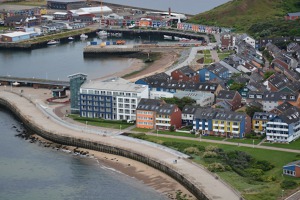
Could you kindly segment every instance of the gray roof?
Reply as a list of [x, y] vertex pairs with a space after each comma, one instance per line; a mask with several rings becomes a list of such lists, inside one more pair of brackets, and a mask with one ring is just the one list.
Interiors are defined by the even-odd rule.
[[264, 79], [260, 74], [256, 72], [252, 72], [251, 76], [250, 74], [250, 79], [256, 82], [262, 82]]
[[205, 108], [198, 108], [195, 113], [194, 118], [197, 119], [214, 119], [216, 114], [217, 114], [218, 110], [219, 109]]
[[247, 106], [260, 108], [262, 109], [263, 107], [264, 106], [260, 103], [256, 101], [253, 101], [246, 104], [249, 105]]
[[283, 112], [287, 110], [292, 107], [293, 107], [293, 105], [286, 101], [285, 102], [275, 108], [277, 110], [281, 112]]
[[231, 105], [228, 101], [224, 100], [223, 101], [217, 102], [214, 106], [218, 108], [220, 108], [220, 107], [226, 110], [230, 111], [232, 108], [232, 103]]
[[218, 76], [223, 73], [229, 71], [228, 69], [219, 63], [214, 63], [216, 64], [213, 64], [207, 67], [206, 69], [211, 72]]
[[159, 109], [156, 110], [157, 114], [163, 114], [168, 115], [172, 114], [175, 108], [176, 108], [178, 107], [174, 104], [164, 104], [160, 106]]
[[103, 81], [95, 80], [86, 81], [81, 87], [81, 88], [86, 89], [94, 89], [103, 90], [118, 91], [137, 92], [141, 92], [145, 90], [146, 89], [145, 85], [141, 85], [132, 83], [124, 79], [120, 78], [111, 78]]
[[178, 69], [174, 70], [175, 71], [180, 71], [185, 74], [188, 75], [192, 75], [196, 74], [196, 71], [194, 70], [189, 66], [185, 66], [183, 67], [182, 67]]
[[152, 99], [148, 99], [142, 98], [139, 103], [136, 110], [144, 110], [157, 111], [155, 110], [159, 109], [160, 105], [161, 105], [165, 102], [162, 100]]
[[293, 106], [293, 107], [290, 108], [285, 111], [281, 114], [280, 113], [279, 118], [281, 118], [285, 123], [289, 124], [294, 123], [300, 121], [300, 109], [297, 109], [299, 108]]
[[280, 90], [280, 89], [284, 87], [289, 83], [291, 82], [289, 80], [285, 75], [277, 73], [275, 74], [274, 74], [270, 77], [268, 78], [268, 82], [274, 86], [278, 89]]
[[[298, 93], [288, 92], [279, 91], [275, 92], [269, 92], [271, 91], [266, 92], [262, 92], [250, 91], [247, 98], [250, 99], [260, 100], [269, 101], [280, 101], [278, 100], [285, 101], [297, 101], [298, 95], [299, 95]], [[254, 95], [254, 96], [250, 98], [250, 95]], [[261, 95], [261, 98], [258, 97], [258, 95]]]
[[218, 93], [217, 98], [219, 100], [224, 99], [228, 100], [232, 100], [238, 92], [236, 91], [230, 91], [222, 90]]
[[195, 114], [196, 110], [201, 107], [197, 106], [186, 105], [186, 107], [185, 105], [182, 111], [182, 114]]
[[259, 120], [263, 120], [267, 121], [271, 118], [275, 116], [274, 114], [270, 113], [259, 112], [255, 112], [253, 116], [253, 119]]
[[195, 114], [194, 118], [197, 119], [211, 119], [224, 120], [237, 121], [241, 121], [247, 116], [245, 113], [241, 113], [230, 111], [226, 111], [221, 109], [203, 108], [198, 108]]
[[285, 167], [289, 166], [294, 165], [300, 166], [300, 160], [292, 162], [291, 162], [284, 166]]

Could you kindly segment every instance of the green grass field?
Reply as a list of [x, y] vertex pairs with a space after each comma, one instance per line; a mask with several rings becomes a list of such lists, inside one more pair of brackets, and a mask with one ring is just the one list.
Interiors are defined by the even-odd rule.
[[218, 53], [218, 56], [220, 60], [222, 60], [232, 54], [230, 53]]
[[154, 134], [158, 133], [158, 135], [161, 134], [170, 135], [179, 136], [188, 137], [195, 138], [197, 137], [193, 134], [178, 132], [163, 131], [158, 131], [158, 132], [154, 130], [153, 133], [156, 133]]
[[134, 128], [130, 130], [140, 132], [142, 133], [151, 132], [154, 130], [152, 129], [150, 129], [138, 128]]
[[[238, 143], [249, 144], [253, 144], [253, 139], [249, 139], [243, 138], [245, 139], [228, 139], [225, 141], [230, 142]], [[254, 144], [256, 145], [260, 142], [262, 142], [260, 141], [262, 140], [254, 139]]]
[[[295, 178], [286, 176], [282, 176], [282, 166], [292, 161], [300, 159], [300, 154], [277, 151], [245, 147], [220, 144], [215, 144], [207, 142], [199, 141], [193, 141], [178, 139], [166, 138], [158, 136], [145, 136], [146, 139], [150, 141], [159, 143], [164, 145], [164, 142], [168, 142], [168, 144], [176, 143], [176, 147], [173, 147], [178, 150], [180, 143], [183, 146], [195, 146], [200, 145], [205, 147], [209, 145], [213, 145], [223, 149], [226, 151], [231, 151], [236, 150], [245, 152], [251, 155], [258, 160], [265, 160], [270, 162], [275, 166], [271, 171], [267, 171], [265, 175], [274, 175], [276, 178], [276, 180], [271, 182], [261, 182], [255, 181], [245, 177], [243, 177], [232, 171], [220, 172], [216, 173], [224, 180], [242, 193], [246, 200], [276, 200], [281, 197], [282, 189], [280, 186], [281, 180], [293, 180], [300, 184], [300, 179]], [[194, 162], [207, 166], [207, 163], [198, 156], [193, 157]], [[289, 191], [285, 189], [285, 195], [287, 195]]]
[[109, 128], [117, 129], [121, 129], [121, 130], [129, 127], [133, 125], [125, 122], [119, 121], [105, 120], [93, 118], [88, 118], [80, 117], [77, 115], [69, 115], [68, 117], [72, 118], [72, 119], [81, 123], [89, 125], [102, 127]]
[[288, 144], [275, 143], [271, 144], [273, 143], [268, 143], [266, 142], [261, 145], [265, 146], [269, 146], [281, 148], [291, 149], [300, 150], [300, 139], [297, 140], [292, 142]]

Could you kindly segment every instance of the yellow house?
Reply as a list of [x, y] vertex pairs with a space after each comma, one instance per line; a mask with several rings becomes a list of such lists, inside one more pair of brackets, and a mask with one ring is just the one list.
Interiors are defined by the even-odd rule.
[[265, 131], [266, 125], [270, 118], [275, 116], [274, 114], [268, 113], [259, 112], [255, 112], [252, 119], [252, 130], [257, 133], [265, 133]]

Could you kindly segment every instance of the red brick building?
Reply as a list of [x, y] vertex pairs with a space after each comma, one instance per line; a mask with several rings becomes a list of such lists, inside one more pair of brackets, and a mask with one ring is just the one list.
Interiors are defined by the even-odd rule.
[[218, 94], [216, 98], [216, 103], [218, 103], [222, 101], [225, 101], [231, 105], [231, 110], [233, 111], [237, 109], [241, 106], [242, 96], [236, 91], [231, 91], [221, 90]]
[[187, 81], [189, 81], [197, 83], [199, 82], [199, 74], [191, 68], [188, 66], [184, 66], [184, 67], [174, 70], [171, 74], [172, 79], [179, 81], [189, 82]]

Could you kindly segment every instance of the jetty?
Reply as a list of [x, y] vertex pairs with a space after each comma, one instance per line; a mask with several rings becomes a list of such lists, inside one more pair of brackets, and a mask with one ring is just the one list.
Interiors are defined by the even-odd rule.
[[55, 115], [50, 107], [41, 99], [36, 98], [32, 100], [31, 98], [24, 95], [31, 95], [27, 93], [20, 93], [7, 91], [0, 87], [0, 105], [6, 107], [20, 119], [28, 129], [46, 139], [60, 144], [85, 148], [122, 156], [142, 162], [165, 173], [176, 180], [184, 186], [198, 199], [209, 200], [207, 199], [229, 200], [238, 200], [242, 199], [239, 193], [223, 182], [214, 174], [209, 172], [204, 168], [192, 162], [188, 159], [171, 151], [167, 147], [161, 148], [151, 145], [147, 145], [139, 140], [131, 139], [124, 139], [124, 136], [109, 135], [110, 133], [119, 132], [119, 130], [114, 130], [107, 132], [105, 136], [101, 131], [91, 133], [86, 131], [85, 126], [80, 130], [76, 130], [64, 120]]

